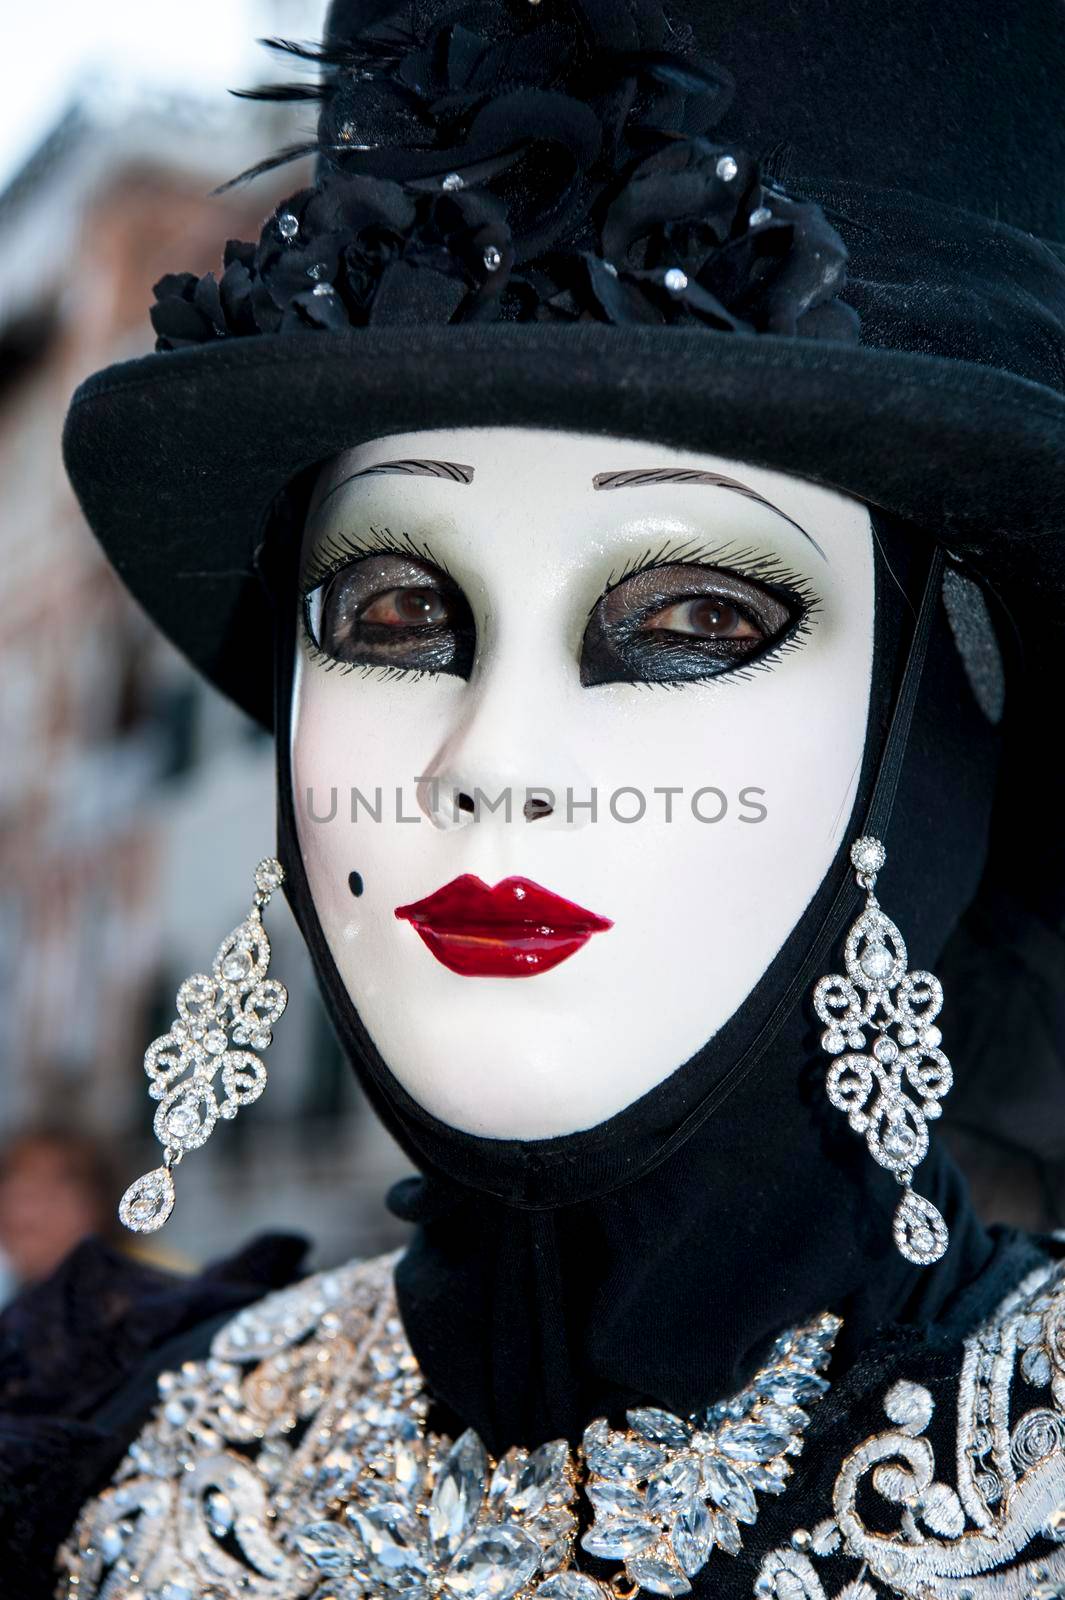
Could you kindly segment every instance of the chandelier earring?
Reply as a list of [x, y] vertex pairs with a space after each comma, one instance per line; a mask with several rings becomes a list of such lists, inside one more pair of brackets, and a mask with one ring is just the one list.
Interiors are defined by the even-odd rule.
[[846, 1114], [853, 1130], [864, 1136], [872, 1158], [894, 1175], [904, 1192], [894, 1217], [893, 1234], [899, 1253], [916, 1265], [929, 1265], [946, 1253], [948, 1229], [937, 1207], [912, 1189], [913, 1174], [929, 1148], [928, 1122], [941, 1114], [941, 1101], [953, 1084], [952, 1068], [940, 1047], [941, 1033], [935, 1022], [944, 1001], [941, 983], [931, 972], [908, 972], [907, 949], [898, 928], [881, 909], [874, 893], [875, 881], [887, 858], [883, 844], [874, 837], [861, 837], [852, 845], [850, 856], [859, 886], [867, 891], [866, 906], [848, 932], [844, 950], [846, 974], [821, 977], [813, 993], [814, 1010], [825, 1027], [820, 1044], [834, 1059], [827, 1075], [827, 1094], [832, 1105]]
[[279, 861], [266, 858], [255, 868], [255, 897], [248, 915], [221, 943], [210, 974], [196, 973], [182, 983], [176, 996], [177, 1017], [166, 1034], [153, 1041], [143, 1057], [151, 1097], [160, 1102], [154, 1118], [154, 1134], [163, 1148], [163, 1165], [139, 1177], [124, 1193], [117, 1214], [133, 1233], [157, 1231], [168, 1220], [176, 1200], [172, 1173], [187, 1152], [205, 1144], [220, 1117], [228, 1120], [261, 1095], [268, 1077], [258, 1052], [272, 1043], [272, 1026], [284, 1012], [288, 997], [286, 987], [267, 975], [272, 951], [260, 915], [285, 878]]

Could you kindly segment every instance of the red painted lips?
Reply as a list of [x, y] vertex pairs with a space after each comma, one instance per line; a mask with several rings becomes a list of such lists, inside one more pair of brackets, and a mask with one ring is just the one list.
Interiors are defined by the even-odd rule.
[[396, 917], [410, 922], [433, 955], [450, 970], [462, 976], [525, 977], [550, 970], [581, 948], [594, 933], [611, 928], [612, 922], [548, 891], [531, 880], [517, 876], [507, 877], [491, 888], [475, 875], [464, 874], [420, 901], [394, 909]]

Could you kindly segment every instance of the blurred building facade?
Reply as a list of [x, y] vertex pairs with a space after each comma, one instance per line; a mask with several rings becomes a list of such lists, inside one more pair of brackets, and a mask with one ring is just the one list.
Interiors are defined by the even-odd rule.
[[[291, 112], [234, 101], [210, 107], [179, 97], [146, 105], [124, 91], [112, 104], [99, 89], [90, 103], [75, 106], [0, 198], [0, 1095], [0, 1139], [40, 1121], [71, 1122], [98, 1135], [129, 1179], [158, 1162], [141, 1059], [146, 1045], [169, 1026], [179, 981], [209, 963], [221, 938], [247, 911], [255, 862], [273, 849], [273, 760], [271, 742], [197, 678], [126, 597], [81, 519], [60, 464], [60, 434], [69, 395], [86, 373], [151, 348], [150, 287], [165, 271], [215, 269], [226, 237], [256, 238], [263, 216], [304, 178], [293, 168], [212, 199], [212, 187], [293, 136]], [[387, 1246], [399, 1237], [383, 1206], [384, 1190], [405, 1165], [367, 1110], [329, 1033], [300, 939], [280, 897], [267, 912], [276, 973], [290, 989], [290, 1005], [267, 1059], [271, 1080], [264, 1098], [214, 1137], [182, 1170], [178, 1205], [163, 1237], [168, 1250], [194, 1263], [227, 1250], [263, 1228], [295, 1229], [314, 1237], [319, 1262]], [[314, 37], [321, 7], [265, 5], [261, 32]]]

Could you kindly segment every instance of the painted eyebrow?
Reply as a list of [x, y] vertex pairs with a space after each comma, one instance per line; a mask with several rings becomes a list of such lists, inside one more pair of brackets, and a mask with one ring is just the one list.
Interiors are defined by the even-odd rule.
[[675, 468], [633, 469], [599, 473], [593, 477], [592, 484], [595, 490], [615, 489], [672, 482], [705, 484], [730, 490], [766, 507], [784, 520], [803, 535], [824, 560], [828, 559], [820, 545], [803, 527], [773, 503], [749, 486], [733, 478], [704, 470]]
[[380, 475], [422, 476], [465, 484], [472, 482], [474, 475], [474, 466], [439, 460], [412, 458], [405, 458], [374, 464], [351, 474], [333, 487], [323, 498], [316, 509], [316, 515], [331, 497], [349, 483], [359, 478]]

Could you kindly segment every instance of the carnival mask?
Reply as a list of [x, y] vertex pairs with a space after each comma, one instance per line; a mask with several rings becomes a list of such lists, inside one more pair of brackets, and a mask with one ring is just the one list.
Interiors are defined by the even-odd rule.
[[864, 747], [873, 649], [873, 554], [870, 515], [862, 503], [796, 478], [730, 461], [611, 437], [511, 428], [475, 428], [382, 437], [340, 456], [322, 471], [307, 519], [301, 568], [291, 755], [299, 840], [320, 925], [353, 1003], [398, 1082], [431, 1113], [457, 1128], [494, 1137], [536, 1139], [596, 1126], [665, 1079], [723, 1025], [752, 990], [819, 886], [847, 830]]

